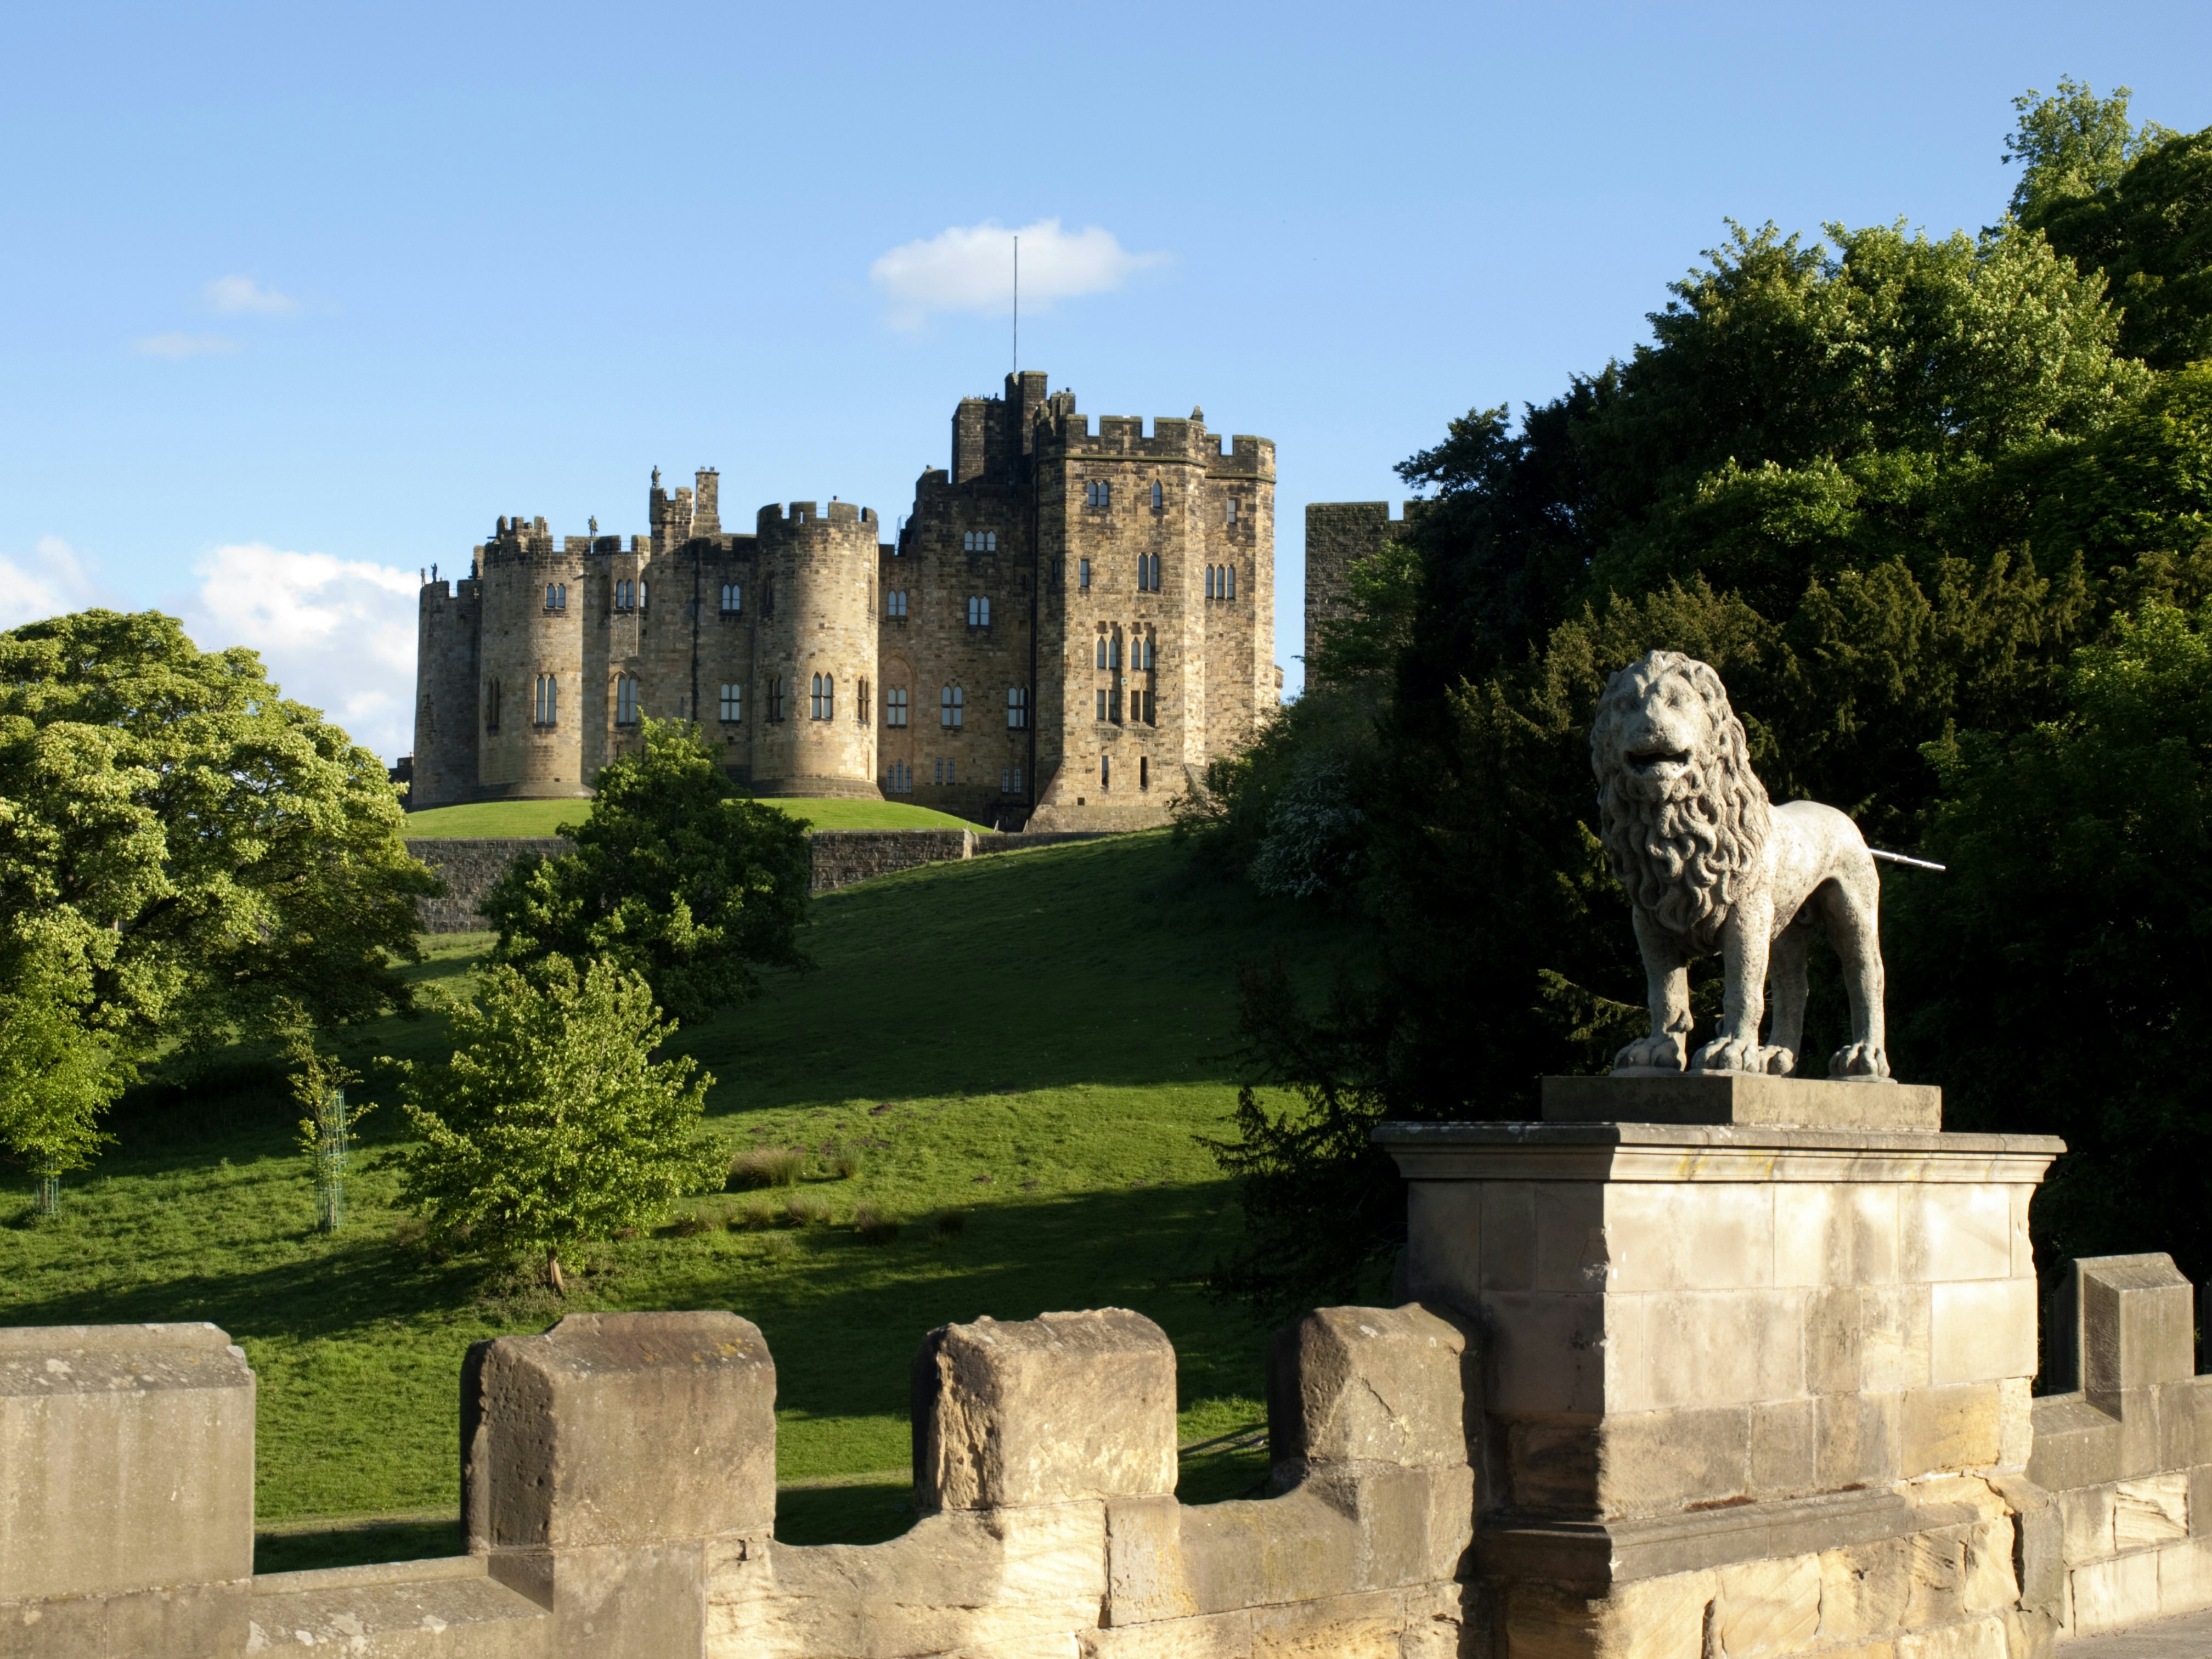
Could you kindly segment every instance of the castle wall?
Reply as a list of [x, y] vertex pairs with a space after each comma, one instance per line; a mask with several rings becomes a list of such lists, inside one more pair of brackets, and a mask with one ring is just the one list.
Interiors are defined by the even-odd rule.
[[1310, 665], [1323, 629], [1349, 614], [1348, 571], [1354, 563], [1372, 555], [1401, 534], [1421, 503], [1406, 502], [1401, 519], [1392, 520], [1389, 501], [1309, 503], [1305, 512], [1304, 659]]
[[[592, 702], [583, 678], [586, 605], [586, 559], [574, 538], [556, 548], [541, 517], [526, 527], [518, 521], [480, 551], [482, 610], [478, 715], [480, 728], [477, 799], [580, 797], [588, 793], [582, 738]], [[539, 678], [549, 677], [556, 688], [550, 722], [538, 719], [537, 690]], [[550, 584], [564, 589], [566, 603], [560, 610], [548, 606], [544, 592]]]

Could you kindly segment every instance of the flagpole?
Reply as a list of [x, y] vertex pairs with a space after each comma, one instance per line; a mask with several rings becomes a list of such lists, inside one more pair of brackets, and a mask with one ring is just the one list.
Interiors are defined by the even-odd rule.
[[1013, 283], [1012, 341], [1013, 370], [1018, 378], [1018, 234], [1013, 236]]

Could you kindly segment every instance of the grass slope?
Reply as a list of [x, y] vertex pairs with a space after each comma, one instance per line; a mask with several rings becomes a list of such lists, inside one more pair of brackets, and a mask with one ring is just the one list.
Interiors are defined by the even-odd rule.
[[[1178, 1346], [1183, 1440], [1217, 1443], [1186, 1462], [1185, 1491], [1194, 1498], [1230, 1496], [1258, 1474], [1263, 1329], [1203, 1298], [1197, 1279], [1237, 1228], [1231, 1197], [1200, 1139], [1221, 1128], [1234, 1102], [1233, 964], [1279, 947], [1317, 966], [1335, 940], [1312, 918], [1191, 875], [1166, 837], [1152, 834], [926, 867], [820, 896], [806, 941], [817, 967], [678, 1041], [714, 1073], [711, 1118], [734, 1146], [804, 1146], [817, 1172], [798, 1188], [716, 1195], [686, 1206], [708, 1230], [622, 1241], [592, 1253], [564, 1304], [496, 1267], [426, 1255], [395, 1205], [396, 1108], [371, 1115], [343, 1234], [313, 1233], [310, 1184], [285, 1109], [260, 1095], [205, 1096], [116, 1125], [122, 1144], [68, 1188], [59, 1223], [0, 1231], [0, 1323], [27, 1324], [207, 1318], [232, 1333], [259, 1374], [258, 1500], [264, 1569], [455, 1548], [457, 1382], [463, 1351], [480, 1337], [538, 1329], [574, 1309], [730, 1307], [762, 1325], [779, 1366], [780, 1535], [802, 1542], [885, 1537], [904, 1527], [907, 1363], [924, 1331], [943, 1322], [1121, 1304], [1158, 1319]], [[445, 1030], [435, 1016], [359, 1033], [355, 1054], [439, 1055]], [[489, 941], [441, 938], [420, 977], [459, 981]], [[861, 1204], [905, 1224], [889, 1245], [865, 1244], [851, 1228]], [[831, 1180], [826, 1149], [858, 1149], [860, 1173]], [[378, 1525], [336, 1533], [313, 1518], [388, 1516]], [[957, 1237], [937, 1237], [927, 1220], [950, 1211], [963, 1218]], [[778, 1224], [790, 1200], [822, 1212], [802, 1224]]]
[[[440, 807], [407, 815], [406, 836], [447, 837], [544, 836], [558, 833], [560, 824], [580, 823], [591, 804], [585, 800], [514, 800]], [[974, 822], [918, 805], [887, 800], [769, 798], [762, 804], [806, 820], [812, 828], [829, 830], [892, 829], [976, 829]]]

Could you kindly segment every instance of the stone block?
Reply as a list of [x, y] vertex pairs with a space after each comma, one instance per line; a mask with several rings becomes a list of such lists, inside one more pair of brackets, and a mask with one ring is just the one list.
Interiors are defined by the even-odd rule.
[[1717, 1575], [1711, 1571], [1668, 1575], [1620, 1585], [1603, 1596], [1590, 1598], [1559, 1586], [1536, 1582], [1516, 1582], [1505, 1587], [1502, 1620], [1504, 1659], [1709, 1659], [1709, 1614], [1717, 1595]]
[[2055, 1616], [2062, 1599], [2065, 1572], [2062, 1510], [2056, 1496], [2028, 1479], [2014, 1474], [1993, 1476], [1989, 1484], [2010, 1510], [2015, 1540], [2015, 1568], [2021, 1605], [2033, 1613]]
[[1401, 1659], [1399, 1636], [1403, 1622], [1397, 1597], [1388, 1593], [1308, 1601], [1255, 1609], [1252, 1615], [1252, 1659]]
[[2081, 1330], [2081, 1389], [2091, 1402], [2111, 1409], [2104, 1398], [2162, 1383], [2190, 1380], [2194, 1373], [2194, 1289], [2166, 1255], [2081, 1259], [2074, 1264]]
[[1604, 1244], [1610, 1271], [1605, 1285], [1614, 1291], [1720, 1290], [1770, 1285], [1775, 1279], [1777, 1188], [1767, 1184], [1636, 1182], [1606, 1188], [1603, 1198]]
[[1467, 1311], [1479, 1308], [1481, 1287], [1481, 1187], [1475, 1183], [1421, 1182], [1407, 1184], [1408, 1244], [1404, 1263], [1409, 1294]]
[[1607, 1341], [1608, 1313], [1626, 1315], [1622, 1304], [1636, 1298], [1609, 1298], [1598, 1295], [1559, 1296], [1529, 1293], [1490, 1293], [1484, 1296], [1484, 1396], [1486, 1410], [1501, 1414], [1596, 1413], [1607, 1408], [1610, 1370], [1619, 1361], [1618, 1343]]
[[1749, 1491], [1753, 1419], [1751, 1407], [1722, 1407], [1608, 1416], [1599, 1430], [1597, 1510], [1607, 1517], [1646, 1515], [1744, 1498]]
[[1571, 1294], [1607, 1290], [1611, 1281], [1610, 1244], [1607, 1232], [1608, 1188], [1594, 1182], [1549, 1182], [1535, 1183], [1533, 1201], [1534, 1254], [1533, 1288], [1538, 1291]]
[[1896, 1186], [1877, 1183], [1790, 1182], [1774, 1186], [1776, 1258], [1775, 1283], [1782, 1285], [1851, 1286], [1895, 1284], [1899, 1275], [1899, 1193]]
[[[187, 1594], [191, 1587], [241, 1583], [252, 1575], [255, 1380], [240, 1352], [212, 1324], [0, 1328], [0, 1596], [13, 1603], [67, 1598], [117, 1598], [112, 1609], [81, 1611], [106, 1629], [116, 1621], [222, 1620], [236, 1597]], [[175, 1590], [184, 1598], [136, 1602], [136, 1593]]]
[[378, 1659], [538, 1659], [553, 1653], [554, 1620], [545, 1609], [489, 1578], [484, 1557], [463, 1558], [262, 1576], [254, 1580], [246, 1652], [276, 1652], [299, 1648], [378, 1656]]
[[2020, 1601], [2020, 1586], [2015, 1569], [2014, 1528], [2009, 1517], [1986, 1521], [1971, 1529], [1966, 1537], [1961, 1582], [1961, 1600], [1968, 1613], [2001, 1612]]
[[1931, 1377], [1931, 1289], [1924, 1284], [1863, 1287], [1859, 1294], [1863, 1323], [1860, 1339], [1861, 1386], [1872, 1393], [1891, 1393], [1927, 1386]]
[[1911, 1578], [1911, 1553], [1907, 1539], [1898, 1536], [1825, 1552], [1819, 1558], [1822, 1584], [1819, 1637], [1822, 1644], [1857, 1642], [1880, 1637], [1898, 1628], [1904, 1618]]
[[249, 1636], [250, 1580], [46, 1600], [0, 1601], [0, 1659], [226, 1659], [244, 1650]]
[[1771, 1289], [1729, 1291], [1683, 1291], [1607, 1297], [1607, 1409], [1627, 1412], [1774, 1401], [1805, 1393], [1802, 1330], [1808, 1291]]
[[2126, 1552], [2188, 1535], [2188, 1480], [2185, 1473], [2178, 1472], [2118, 1482], [2112, 1492], [2112, 1545], [2115, 1552]]
[[1895, 1642], [1895, 1659], [2008, 1659], [2006, 1621], [1996, 1615], [1985, 1615], [1934, 1628], [1913, 1630], [1901, 1633]]
[[2212, 1465], [2201, 1465], [2185, 1471], [2188, 1485], [2188, 1514], [2192, 1535], [2212, 1535]]
[[1995, 1382], [1973, 1382], [1906, 1390], [1901, 1396], [1899, 1412], [1899, 1474], [1903, 1477], [1993, 1468], [1998, 1464], [2002, 1441], [2002, 1395]]
[[1717, 1568], [1713, 1628], [1720, 1653], [1732, 1659], [1757, 1659], [1757, 1656], [1793, 1654], [1812, 1646], [1819, 1632], [1823, 1582], [1820, 1558], [1812, 1554], [1752, 1562]]
[[1248, 1610], [1231, 1613], [1206, 1615], [1076, 1633], [1073, 1650], [1079, 1659], [1251, 1659], [1254, 1619]]
[[2089, 1404], [2079, 1395], [2036, 1398], [2032, 1403], [2033, 1449], [2027, 1468], [2030, 1479], [2055, 1492], [2109, 1482], [2119, 1476], [2120, 1425], [2115, 1419]]
[[1480, 1248], [1481, 1281], [1484, 1290], [1509, 1292], [1528, 1291], [1535, 1290], [1535, 1182], [1490, 1181], [1478, 1183], [1481, 1199]]
[[1814, 1401], [1809, 1398], [1751, 1407], [1748, 1489], [1759, 1498], [1785, 1497], [1814, 1490], [1819, 1484], [1815, 1473], [1816, 1422]]
[[1936, 1385], [2033, 1376], [2037, 1365], [2037, 1303], [2035, 1281], [2030, 1278], [1939, 1281], [1930, 1291], [1930, 1382]]
[[2186, 1469], [2204, 1461], [2199, 1449], [2212, 1454], [2212, 1442], [2204, 1436], [2201, 1425], [2207, 1394], [2206, 1379], [2193, 1377], [2182, 1382], [2155, 1385], [2151, 1391], [2157, 1401], [2160, 1436], [2159, 1468], [2167, 1470]]
[[1832, 1491], [1850, 1487], [1885, 1486], [1898, 1478], [1899, 1397], [1896, 1393], [1823, 1395], [1814, 1399], [1814, 1480], [1816, 1489]]
[[1932, 1626], [1957, 1620], [1965, 1614], [1966, 1549], [1966, 1527], [1936, 1528], [1910, 1535], [1905, 1539], [1907, 1567], [1905, 1610], [1901, 1624], [1912, 1628]]
[[2212, 1540], [2188, 1538], [2159, 1548], [2160, 1613], [2162, 1618], [2203, 1611], [2212, 1607]]
[[1359, 1461], [1419, 1466], [1466, 1465], [1480, 1386], [1467, 1336], [1461, 1328], [1416, 1304], [1395, 1309], [1336, 1308], [1315, 1310], [1277, 1334], [1270, 1347], [1268, 1411], [1272, 1455], [1277, 1464]]
[[2007, 1471], [2024, 1472], [2033, 1451], [2033, 1382], [2027, 1376], [2001, 1379], [1997, 1385], [1999, 1391], [1999, 1449], [1996, 1465]]
[[1941, 1089], [1930, 1085], [1873, 1084], [1742, 1073], [1683, 1073], [1543, 1078], [1540, 1108], [1546, 1122], [1601, 1121], [1785, 1126], [1816, 1128], [1892, 1130], [1933, 1132], [1941, 1128]]
[[2013, 1276], [2012, 1194], [2008, 1184], [1923, 1182], [1905, 1187], [1900, 1194], [1901, 1275], [1905, 1281], [1928, 1283], [1973, 1279], [2008, 1279]]
[[2101, 1559], [2113, 1553], [2115, 1487], [2109, 1484], [2058, 1491], [2053, 1496], [2061, 1519], [2063, 1557], [2069, 1566]]
[[1033, 1321], [1001, 1323], [988, 1318], [933, 1331], [915, 1358], [913, 1376], [916, 1502], [923, 1510], [980, 1509], [1173, 1492], [1176, 1479], [1175, 1354], [1170, 1343], [1152, 1321], [1126, 1310], [1047, 1314]]
[[[705, 1651], [774, 1659], [811, 1659], [818, 1654], [875, 1659], [879, 1656], [962, 1654], [1035, 1644], [1040, 1651], [1073, 1652], [1074, 1632], [1097, 1629], [1108, 1594], [1105, 1504], [1093, 1501], [987, 1511], [949, 1510], [923, 1516], [907, 1534], [875, 1546], [757, 1546], [719, 1559], [710, 1583]], [[645, 1655], [656, 1650], [606, 1646], [599, 1654]]]
[[2164, 1432], [2160, 1407], [2162, 1390], [2147, 1387], [2097, 1397], [2093, 1402], [2112, 1412], [2118, 1419], [2118, 1473], [2124, 1480], [2160, 1472], [2163, 1466]]
[[772, 1528], [775, 1498], [775, 1367], [757, 1328], [732, 1313], [571, 1314], [540, 1336], [499, 1338], [471, 1347], [462, 1374], [463, 1510], [473, 1550], [646, 1547], [672, 1540], [762, 1534]]
[[1600, 1419], [1595, 1416], [1567, 1418], [1513, 1419], [1503, 1422], [1504, 1476], [1510, 1504], [1535, 1510], [1595, 1512], [1598, 1506]]
[[1867, 1326], [1863, 1293], [1856, 1285], [1813, 1289], [1807, 1293], [1805, 1336], [1806, 1387], [1814, 1395], [1856, 1393], [1863, 1385]]
[[2075, 1637], [2092, 1636], [2155, 1617], [2160, 1608], [2158, 1552], [2144, 1551], [2074, 1566], [2069, 1571], [2070, 1628]]

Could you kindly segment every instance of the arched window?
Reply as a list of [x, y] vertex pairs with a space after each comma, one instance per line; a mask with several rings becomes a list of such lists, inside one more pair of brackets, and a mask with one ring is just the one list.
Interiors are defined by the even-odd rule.
[[964, 532], [963, 537], [963, 551], [972, 552], [977, 550], [977, 535], [972, 532]]
[[984, 532], [985, 550], [992, 552], [996, 551], [996, 535], [994, 531]]
[[964, 690], [958, 685], [946, 684], [941, 690], [940, 706], [941, 725], [945, 729], [959, 729], [964, 725]]
[[834, 678], [825, 674], [817, 674], [811, 677], [811, 718], [818, 720], [828, 720], [834, 718]]
[[1085, 489], [1086, 506], [1100, 508], [1108, 508], [1110, 503], [1110, 483], [1103, 481], [1086, 483]]
[[647, 583], [641, 580], [636, 584], [636, 601], [638, 608], [641, 611], [647, 607]]
[[1107, 666], [1111, 670], [1118, 670], [1121, 665], [1121, 641], [1118, 635], [1109, 637], [1107, 645]]
[[544, 608], [550, 611], [565, 611], [565, 584], [553, 583], [546, 585]]
[[908, 614], [908, 593], [902, 590], [893, 590], [886, 592], [886, 617], [894, 619], [904, 619]]
[[742, 685], [736, 683], [722, 683], [720, 688], [720, 719], [726, 723], [740, 723], [742, 717]]
[[637, 680], [634, 675], [617, 675], [616, 684], [616, 723], [619, 727], [636, 725], [638, 719], [637, 697]]
[[1028, 723], [1028, 702], [1026, 687], [1009, 687], [1006, 694], [1007, 726], [1011, 729], [1024, 729]]
[[1205, 596], [1207, 600], [1212, 600], [1216, 596], [1216, 567], [1209, 565], [1206, 568], [1205, 588]]
[[1108, 665], [1108, 647], [1106, 636], [1103, 633], [1098, 635], [1096, 644], [1096, 668], [1103, 671]]
[[1222, 567], [1224, 583], [1223, 599], [1234, 599], [1236, 596], [1235, 572], [1233, 564]]
[[904, 728], [908, 725], [909, 704], [909, 694], [907, 688], [896, 686], [886, 689], [886, 704], [885, 722], [886, 727]]
[[733, 615], [740, 613], [742, 609], [742, 585], [738, 583], [724, 583], [720, 588], [720, 610], [723, 615]]
[[991, 603], [988, 596], [971, 596], [968, 602], [968, 622], [971, 628], [988, 627], [991, 621]]
[[557, 681], [554, 675], [541, 674], [536, 678], [533, 715], [534, 724], [549, 726], [557, 724]]
[[1156, 480], [1152, 486], [1152, 506], [1156, 511], [1164, 507], [1164, 489], [1161, 483]]

